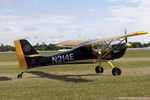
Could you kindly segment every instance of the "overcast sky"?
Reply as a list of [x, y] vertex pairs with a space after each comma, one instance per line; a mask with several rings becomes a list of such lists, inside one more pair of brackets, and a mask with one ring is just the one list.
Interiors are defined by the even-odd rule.
[[[27, 39], [33, 44], [45, 42], [46, 43], [57, 43], [65, 40], [80, 39], [94, 39], [114, 36], [120, 34], [124, 34], [124, 29], [126, 28], [128, 33], [139, 31], [150, 31], [150, 0], [0, 0], [0, 43], [8, 44], [12, 45], [14, 40], [19, 39]], [[140, 42], [150, 42], [150, 35], [137, 36], [129, 39], [132, 43], [133, 41]]]

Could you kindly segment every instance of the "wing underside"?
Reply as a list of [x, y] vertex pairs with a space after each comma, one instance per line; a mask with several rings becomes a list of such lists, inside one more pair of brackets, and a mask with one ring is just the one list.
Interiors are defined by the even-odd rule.
[[72, 48], [78, 45], [87, 41], [89, 40], [68, 40], [57, 44], [57, 46], [66, 47]]
[[146, 34], [149, 32], [145, 31], [137, 31], [139, 32], [129, 33], [131, 34], [120, 35], [113, 37], [109, 38], [97, 39], [87, 42], [88, 40], [68, 40], [57, 44], [57, 46], [66, 47], [72, 48], [82, 43], [86, 42], [88, 43], [84, 44], [85, 45], [89, 45], [93, 44], [100, 43], [107, 41], [107, 42], [112, 41], [118, 41], [119, 40], [120, 42], [120, 39], [125, 39], [129, 37], [134, 36]]
[[139, 32], [129, 33], [131, 34], [120, 35], [113, 37], [109, 38], [97, 39], [92, 41], [86, 44], [92, 44], [99, 43], [105, 41], [110, 41], [110, 40], [114, 41], [118, 41], [119, 40], [120, 42], [120, 39], [125, 39], [129, 37], [134, 36], [146, 34], [149, 32], [146, 31], [137, 31]]

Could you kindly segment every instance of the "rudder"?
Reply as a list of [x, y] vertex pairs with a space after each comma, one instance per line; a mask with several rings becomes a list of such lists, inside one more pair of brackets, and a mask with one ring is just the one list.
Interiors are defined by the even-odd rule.
[[18, 59], [19, 63], [21, 69], [29, 69], [30, 67], [31, 61], [32, 63], [32, 58], [39, 57], [39, 53], [35, 50], [27, 40], [23, 39], [21, 40], [15, 40], [14, 42], [15, 46]]

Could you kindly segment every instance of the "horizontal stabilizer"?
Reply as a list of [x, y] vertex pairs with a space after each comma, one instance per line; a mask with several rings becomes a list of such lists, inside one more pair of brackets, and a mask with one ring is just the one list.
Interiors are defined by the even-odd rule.
[[37, 54], [33, 54], [35, 55], [23, 55], [26, 57], [39, 57], [41, 55]]

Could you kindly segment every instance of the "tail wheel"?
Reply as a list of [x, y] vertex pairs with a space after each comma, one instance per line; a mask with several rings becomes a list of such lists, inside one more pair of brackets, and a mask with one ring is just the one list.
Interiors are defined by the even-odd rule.
[[21, 79], [24, 72], [21, 72], [21, 73], [17, 75], [18, 80], [20, 77]]
[[19, 74], [17, 76], [18, 80], [20, 78], [22, 78], [22, 76], [23, 75]]
[[121, 69], [120, 69], [116, 67], [112, 69], [112, 74], [115, 76], [117, 76], [121, 75]]
[[104, 71], [104, 67], [103, 69], [102, 65], [100, 69], [99, 66], [96, 66], [95, 71], [97, 73], [103, 73]]

